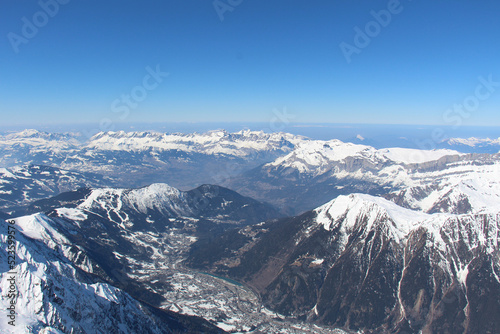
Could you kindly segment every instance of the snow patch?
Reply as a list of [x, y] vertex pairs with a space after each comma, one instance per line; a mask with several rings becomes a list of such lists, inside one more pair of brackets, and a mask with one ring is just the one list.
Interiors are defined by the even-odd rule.
[[444, 156], [455, 155], [464, 155], [457, 151], [445, 149], [428, 150], [424, 150], [403, 148], [387, 148], [379, 150], [380, 153], [389, 159], [396, 162], [408, 164], [413, 163], [421, 163], [438, 160]]
[[59, 208], [55, 210], [59, 216], [62, 217], [75, 221], [83, 221], [87, 219], [88, 217], [82, 210], [73, 208]]

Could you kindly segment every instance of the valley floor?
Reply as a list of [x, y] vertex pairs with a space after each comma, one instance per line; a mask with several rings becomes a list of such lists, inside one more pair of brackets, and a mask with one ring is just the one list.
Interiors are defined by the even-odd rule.
[[166, 281], [174, 288], [165, 294], [166, 301], [162, 303], [161, 308], [189, 315], [200, 316], [214, 323], [225, 331], [243, 333], [249, 332], [256, 333], [325, 333], [342, 334], [347, 332], [336, 329], [332, 329], [286, 318], [267, 309], [262, 305], [258, 296], [252, 291], [246, 287], [231, 283], [221, 278], [183, 268], [178, 268], [172, 271], [172, 275]]

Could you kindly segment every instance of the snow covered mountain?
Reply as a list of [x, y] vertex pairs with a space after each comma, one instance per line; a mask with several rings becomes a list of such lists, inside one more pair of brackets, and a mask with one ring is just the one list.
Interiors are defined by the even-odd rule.
[[[497, 202], [500, 195], [500, 189], [497, 176], [500, 170], [500, 154], [465, 154], [449, 150], [434, 150], [430, 151], [398, 148], [381, 149], [334, 140], [332, 141], [312, 141], [299, 144], [291, 153], [230, 180], [225, 185], [244, 194], [261, 200], [265, 200], [292, 213], [299, 213], [322, 204], [335, 197], [356, 192], [387, 196], [405, 207], [432, 212], [437, 211], [450, 211], [443, 206], [455, 206], [456, 210], [449, 212], [466, 213], [479, 212], [493, 202]], [[457, 184], [462, 184], [461, 189], [457, 188]]]
[[[18, 230], [17, 249], [20, 266], [16, 267], [20, 296], [16, 306], [23, 309], [17, 319], [31, 333], [39, 333], [44, 328], [54, 328], [64, 333], [73, 331], [85, 333], [95, 332], [92, 326], [99, 326], [101, 332], [112, 332], [118, 327], [123, 333], [222, 332], [222, 330], [199, 319], [179, 315], [161, 308], [167, 294], [172, 288], [171, 278], [180, 272], [176, 267], [184, 257], [191, 244], [198, 239], [211, 238], [228, 228], [257, 222], [275, 217], [280, 214], [271, 207], [221, 187], [207, 185], [185, 192], [164, 184], [154, 184], [140, 189], [91, 189], [85, 188], [36, 202], [27, 210], [47, 212], [27, 215], [13, 219]], [[8, 291], [8, 271], [6, 262], [2, 262], [2, 291]], [[6, 260], [7, 236], [2, 234], [2, 247]], [[33, 300], [26, 296], [37, 296]]]
[[122, 179], [120, 183], [122, 187], [136, 187], [158, 182], [164, 182], [183, 189], [192, 188], [204, 183], [219, 184], [223, 180], [272, 160], [292, 150], [295, 144], [305, 138], [284, 133], [267, 134], [263, 132], [247, 131], [241, 131], [237, 133], [229, 133], [222, 130], [209, 132], [202, 134], [169, 134], [149, 132], [110, 132], [96, 134], [83, 148], [79, 155], [69, 157], [61, 164], [69, 169], [98, 171], [103, 174]]
[[[50, 219], [52, 228], [69, 240], [61, 244], [70, 244], [85, 250], [96, 264], [82, 269], [91, 272], [123, 288], [137, 298], [159, 306], [163, 297], [158, 291], [169, 288], [168, 283], [161, 288], [157, 285], [153, 288], [152, 284], [155, 280], [152, 276], [165, 275], [165, 271], [180, 261], [195, 240], [209, 240], [227, 229], [259, 222], [281, 216], [278, 212], [271, 207], [221, 187], [205, 185], [185, 193], [165, 184], [155, 184], [141, 189], [83, 189], [73, 192], [64, 193], [53, 198], [36, 202], [29, 208], [31, 212], [45, 212], [44, 216]], [[38, 214], [27, 216], [30, 221], [36, 220]], [[32, 225], [38, 225], [38, 221], [34, 221]], [[78, 256], [78, 263], [83, 260]]]
[[90, 149], [95, 149], [99, 151], [137, 151], [152, 150], [156, 152], [169, 151], [173, 150], [188, 153], [196, 153], [210, 155], [224, 155], [236, 157], [241, 157], [256, 156], [261, 154], [284, 153], [288, 152], [299, 142], [305, 140], [305, 137], [297, 136], [285, 133], [265, 133], [261, 131], [256, 131], [244, 130], [234, 133], [229, 133], [223, 130], [218, 130], [200, 134], [196, 133], [188, 134], [184, 134], [176, 133], [172, 134], [155, 132], [101, 132], [92, 137], [86, 147]]
[[471, 213], [487, 213], [496, 211], [500, 202], [500, 154], [494, 155], [469, 155], [455, 161], [445, 163], [443, 166], [433, 165], [414, 166], [411, 182], [407, 182], [408, 186], [385, 195], [385, 197], [404, 207], [429, 213], [444, 212], [460, 214]]
[[[427, 151], [397, 148], [380, 149], [336, 140], [320, 141], [292, 135], [244, 131], [232, 134], [220, 130], [201, 134], [167, 134], [148, 132], [127, 132], [100, 133], [84, 144], [69, 135], [62, 139], [28, 131], [8, 140], [32, 140], [18, 160], [8, 160], [17, 163], [28, 157], [82, 171], [96, 171], [110, 177], [37, 165], [0, 169], [0, 211], [22, 215], [14, 220], [21, 231], [19, 259], [37, 259], [22, 269], [28, 282], [35, 282], [33, 275], [46, 281], [59, 280], [54, 288], [25, 290], [40, 297], [44, 306], [39, 319], [29, 304], [21, 321], [31, 321], [35, 333], [48, 325], [63, 332], [71, 326], [88, 326], [82, 318], [93, 317], [110, 326], [133, 326], [122, 313], [132, 313], [149, 328], [178, 326], [206, 326], [190, 318], [184, 321], [172, 312], [173, 322], [160, 321], [167, 310], [201, 316], [223, 329], [244, 332], [255, 330], [279, 332], [276, 328], [297, 328], [325, 333], [333, 328], [378, 333], [442, 333], [489, 333], [500, 326], [495, 314], [500, 314], [499, 250], [500, 154], [468, 154], [446, 149]], [[162, 182], [175, 179], [177, 184], [224, 183], [228, 188], [206, 184], [185, 192]], [[284, 218], [267, 201], [301, 216]], [[97, 317], [92, 309], [111, 309], [111, 319]], [[283, 322], [283, 327], [272, 318], [289, 316], [298, 323]], [[86, 312], [74, 303], [81, 298], [92, 307]], [[1, 147], [13, 155], [20, 148], [6, 144]], [[236, 279], [228, 282], [205, 272]], [[8, 287], [2, 272], [2, 291]], [[236, 189], [259, 202], [229, 189]], [[138, 188], [125, 184], [149, 185]], [[66, 146], [54, 142], [68, 140]], [[261, 299], [269, 310], [260, 306]]]
[[361, 194], [352, 194], [339, 197], [316, 209], [297, 217], [252, 226], [229, 232], [203, 248], [194, 250], [187, 262], [191, 266], [213, 271], [242, 281], [259, 291], [266, 305], [280, 313], [351, 330], [360, 330], [372, 333], [416, 333], [421, 331], [431, 333], [492, 333], [500, 326], [497, 315], [500, 310], [500, 210], [494, 213], [460, 215], [419, 213], [399, 206], [382, 198]]
[[448, 155], [459, 155], [459, 152], [450, 150], [434, 150], [428, 151], [413, 149], [398, 148], [376, 149], [370, 146], [342, 142], [338, 140], [322, 141], [314, 141], [299, 143], [291, 153], [268, 164], [268, 166], [297, 169], [300, 173], [310, 173], [317, 175], [324, 173], [324, 168], [333, 163], [344, 161], [348, 158], [355, 159], [362, 159], [375, 164], [389, 162], [409, 164], [414, 163], [420, 163], [437, 160]]
[[[44, 215], [37, 215], [16, 219], [9, 225], [16, 228], [14, 252], [7, 234], [0, 234], [1, 254], [2, 259], [8, 259], [7, 248], [15, 254], [16, 263], [10, 268], [6, 261], [0, 262], [0, 287], [2, 291], [1, 308], [0, 313], [3, 319], [8, 319], [11, 323], [4, 321], [0, 322], [0, 330], [4, 333], [118, 333], [159, 333], [200, 332], [217, 333], [222, 331], [199, 318], [183, 316], [157, 309], [147, 304], [138, 301], [122, 290], [111, 285], [94, 275], [92, 260], [77, 246], [72, 245], [68, 239], [53, 228], [51, 219]], [[15, 301], [15, 316], [10, 318], [11, 312], [7, 308], [12, 306], [11, 300]], [[7, 222], [2, 220], [2, 228], [7, 228]]]
[[102, 188], [97, 189], [83, 188], [76, 191], [63, 193], [52, 198], [36, 201], [26, 209], [24, 213], [45, 212], [57, 209], [58, 214], [64, 216], [67, 212], [67, 218], [79, 220], [88, 213], [97, 215], [124, 228], [141, 229], [147, 230], [155, 227], [162, 228], [166, 219], [187, 217], [201, 219], [210, 219], [214, 222], [237, 224], [251, 224], [278, 217], [282, 215], [271, 206], [241, 195], [228, 189], [212, 185], [203, 185], [189, 191], [183, 191], [165, 184], [153, 184], [146, 187], [136, 189]]

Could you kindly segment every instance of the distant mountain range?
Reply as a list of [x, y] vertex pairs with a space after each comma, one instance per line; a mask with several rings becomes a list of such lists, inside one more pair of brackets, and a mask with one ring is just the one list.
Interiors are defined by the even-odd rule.
[[500, 137], [496, 139], [471, 137], [469, 138], [451, 138], [446, 140], [441, 143], [440, 147], [446, 147], [451, 148], [467, 153], [500, 153]]
[[242, 131], [231, 134], [222, 130], [209, 132], [202, 134], [168, 134], [153, 132], [118, 132], [98, 133], [87, 141], [79, 142], [81, 137], [75, 134], [53, 134], [31, 130], [0, 137], [0, 166], [7, 167], [30, 164], [35, 165], [46, 165], [73, 171], [98, 173], [113, 179], [113, 185], [123, 187], [138, 187], [158, 182], [164, 182], [180, 188], [192, 188], [205, 183], [217, 183], [244, 170], [250, 169], [291, 151], [296, 143], [306, 138], [283, 133], [267, 134], [263, 132]]

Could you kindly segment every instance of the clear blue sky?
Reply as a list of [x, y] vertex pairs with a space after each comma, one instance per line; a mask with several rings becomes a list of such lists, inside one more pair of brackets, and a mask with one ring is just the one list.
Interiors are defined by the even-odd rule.
[[[500, 125], [500, 1], [433, 0], [400, 0], [398, 7], [392, 1], [318, 0], [314, 1], [278, 0], [219, 0], [219, 14], [212, 0], [186, 0], [128, 1], [62, 0], [55, 14], [54, 0], [42, 0], [46, 8], [36, 1], [2, 0], [0, 6], [0, 119], [1, 125], [22, 124], [93, 123], [106, 118], [115, 122], [230, 121], [269, 121], [273, 116], [273, 109], [286, 109], [295, 122], [439, 124]], [[367, 23], [371, 34], [369, 45], [358, 44], [357, 52], [350, 54], [348, 63], [340, 45], [356, 47], [354, 27], [365, 31]], [[384, 25], [369, 23], [375, 20], [372, 12], [393, 9], [390, 20], [385, 17]], [[158, 84], [148, 73], [147, 66], [153, 71], [159, 66], [160, 72], [167, 72]], [[476, 89], [490, 74], [497, 85]], [[465, 102], [470, 104], [462, 114], [449, 108]], [[133, 92], [136, 96], [127, 102], [122, 96]], [[35, 33], [24, 25], [39, 24]], [[220, 3], [230, 7], [226, 12]]]

